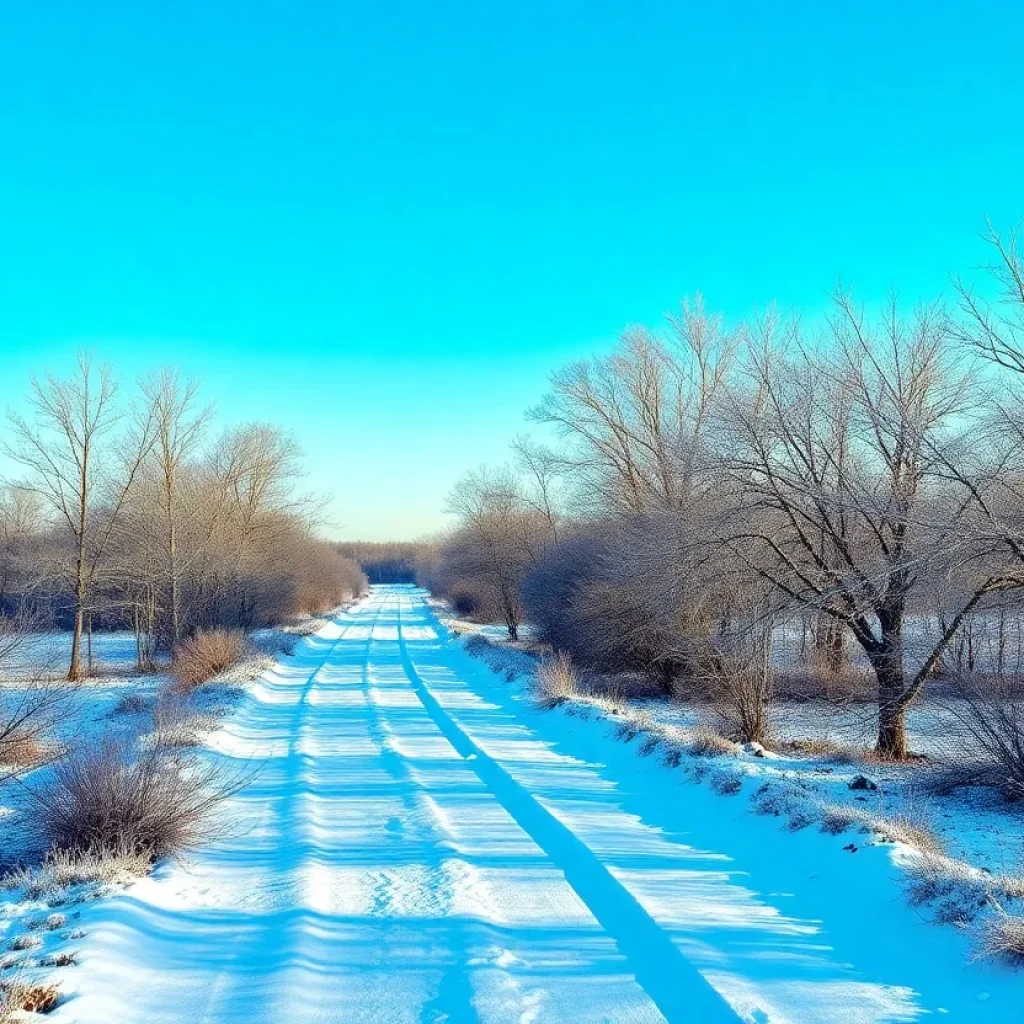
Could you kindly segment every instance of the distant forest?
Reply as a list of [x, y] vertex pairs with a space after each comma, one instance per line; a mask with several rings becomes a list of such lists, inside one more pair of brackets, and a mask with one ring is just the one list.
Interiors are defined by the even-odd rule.
[[371, 542], [356, 541], [337, 543], [336, 548], [340, 554], [358, 563], [371, 584], [414, 583], [417, 579], [417, 569], [429, 555], [431, 547], [430, 542]]

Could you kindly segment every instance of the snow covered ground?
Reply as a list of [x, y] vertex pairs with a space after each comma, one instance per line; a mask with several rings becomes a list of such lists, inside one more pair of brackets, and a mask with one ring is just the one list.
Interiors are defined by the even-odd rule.
[[492, 671], [449, 636], [420, 590], [382, 587], [297, 647], [255, 683], [210, 741], [211, 756], [262, 766], [257, 779], [221, 811], [226, 836], [183, 864], [168, 864], [118, 896], [81, 907], [78, 965], [56, 973], [68, 997], [50, 1020], [91, 1024], [467, 1021], [881, 1022], [918, 1020], [938, 1013], [961, 1021], [1016, 1020], [1024, 988], [1021, 976], [995, 964], [968, 964], [966, 939], [951, 928], [936, 928], [907, 906], [898, 883], [900, 848], [868, 843], [855, 855], [843, 849], [850, 839], [807, 830], [792, 834], [746, 810], [746, 802], [723, 797], [614, 738], [604, 719], [535, 709], [524, 686]]

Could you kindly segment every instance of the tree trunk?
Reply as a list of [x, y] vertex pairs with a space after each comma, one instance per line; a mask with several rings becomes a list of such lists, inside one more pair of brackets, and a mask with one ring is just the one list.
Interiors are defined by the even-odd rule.
[[70, 665], [67, 677], [69, 681], [77, 681], [82, 678], [81, 663], [81, 650], [84, 620], [84, 612], [82, 607], [79, 603], [75, 611]]
[[814, 637], [814, 658], [819, 667], [836, 676], [840, 674], [845, 666], [845, 633], [843, 624], [835, 617], [824, 612], [819, 612]]
[[902, 658], [901, 639], [898, 634], [884, 637], [880, 649], [871, 658], [878, 685], [878, 733], [876, 750], [880, 757], [889, 760], [903, 760], [907, 755], [905, 720], [905, 680]]

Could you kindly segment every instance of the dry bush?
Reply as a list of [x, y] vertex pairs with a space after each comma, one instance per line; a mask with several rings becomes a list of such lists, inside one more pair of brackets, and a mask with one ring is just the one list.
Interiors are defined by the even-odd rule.
[[172, 665], [174, 688], [180, 693], [188, 693], [241, 660], [246, 650], [246, 636], [242, 630], [217, 629], [201, 630], [176, 648]]
[[1024, 966], [1024, 917], [1010, 914], [996, 901], [992, 900], [993, 912], [986, 920], [981, 933], [977, 957], [997, 958], [1009, 961], [1016, 966]]
[[138, 853], [155, 859], [175, 854], [216, 837], [220, 832], [211, 824], [209, 811], [248, 782], [246, 775], [205, 760], [191, 751], [154, 745], [137, 748], [123, 740], [110, 740], [74, 753], [56, 764], [49, 780], [30, 792], [36, 806], [32, 824], [35, 835], [53, 849], [77, 854]]
[[153, 863], [148, 854], [140, 851], [111, 849], [85, 853], [76, 853], [60, 850], [51, 851], [36, 868], [22, 867], [7, 873], [0, 880], [0, 888], [7, 890], [22, 889], [26, 898], [53, 901], [61, 899], [68, 889], [85, 884], [124, 885], [148, 873]]
[[13, 981], [0, 984], [0, 1024], [15, 1024], [24, 1019], [21, 1015], [25, 1013], [40, 1014], [48, 1014], [57, 1007], [60, 995], [57, 985], [20, 981]]
[[821, 831], [831, 834], [839, 834], [853, 827], [876, 834], [885, 841], [905, 844], [927, 854], [938, 857], [945, 853], [942, 843], [925, 816], [911, 806], [886, 814], [869, 811], [864, 808], [841, 804], [828, 804], [821, 809]]
[[630, 712], [616, 726], [615, 733], [616, 737], [628, 743], [641, 735], [651, 736], [656, 739], [656, 723], [650, 714], [646, 712]]
[[540, 706], [549, 709], [556, 707], [565, 702], [580, 697], [583, 692], [583, 682], [580, 674], [571, 660], [564, 652], [543, 660], [536, 670], [535, 679], [537, 690], [537, 699]]
[[838, 673], [807, 665], [796, 665], [777, 669], [775, 675], [775, 694], [778, 699], [799, 702], [824, 700], [838, 705], [872, 703], [877, 700], [876, 686], [870, 671], [852, 666], [848, 666]]
[[962, 925], [972, 922], [988, 902], [998, 881], [963, 862], [926, 852], [908, 867], [908, 897], [913, 906], [929, 905], [933, 906], [936, 922]]
[[806, 793], [792, 784], [767, 782], [760, 785], [751, 798], [751, 809], [758, 815], [788, 818], [792, 822], [799, 820], [802, 824], [793, 827], [806, 827], [806, 817], [812, 814], [812, 806]]
[[46, 760], [50, 750], [38, 737], [29, 735], [12, 737], [0, 744], [0, 770], [11, 768], [26, 768], [34, 766]]
[[946, 784], [983, 784], [996, 786], [1010, 800], [1024, 799], [1024, 700], [1010, 688], [974, 679], [962, 679], [958, 688], [959, 699], [946, 700], [943, 705], [958, 726], [961, 734], [955, 738], [958, 752], [969, 746], [979, 752], [982, 760], [974, 765], [958, 760], [951, 770], [955, 780], [947, 773]]
[[63, 682], [49, 681], [15, 689], [0, 688], [0, 781], [18, 775], [22, 770], [37, 766], [57, 752], [57, 748], [48, 742], [48, 737], [58, 720], [72, 711], [76, 692], [74, 688]]
[[737, 773], [721, 769], [718, 769], [711, 773], [710, 783], [713, 790], [720, 795], [734, 795], [740, 792], [742, 788], [742, 781]]
[[128, 693], [121, 696], [109, 712], [109, 717], [140, 714], [149, 710], [150, 702], [145, 696], [135, 693]]
[[737, 744], [722, 735], [710, 726], [706, 725], [698, 725], [686, 747], [688, 753], [695, 756], [706, 757], [736, 756], [739, 751]]
[[801, 739], [786, 741], [777, 744], [776, 748], [781, 752], [791, 753], [817, 759], [827, 760], [839, 764], [858, 764], [874, 760], [872, 751], [855, 745], [825, 738]]

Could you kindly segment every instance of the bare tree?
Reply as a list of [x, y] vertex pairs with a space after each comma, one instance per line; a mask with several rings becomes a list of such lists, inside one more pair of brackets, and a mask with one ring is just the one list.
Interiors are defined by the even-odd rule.
[[12, 593], [21, 581], [31, 539], [39, 533], [41, 514], [40, 502], [37, 495], [23, 488], [11, 486], [0, 486], [0, 615], [5, 611], [9, 600], [17, 600], [24, 595]]
[[[760, 320], [748, 359], [751, 387], [732, 409], [731, 473], [737, 501], [728, 538], [730, 549], [796, 605], [808, 605], [842, 622], [863, 649], [878, 682], [878, 753], [895, 759], [906, 756], [905, 714], [962, 622], [986, 595], [1016, 584], [1004, 574], [974, 567], [977, 551], [968, 544], [967, 492], [948, 493], [948, 465], [957, 463], [969, 475], [955, 426], [980, 400], [971, 378], [950, 356], [945, 318], [938, 309], [923, 309], [907, 322], [892, 303], [876, 326], [868, 323], [847, 297], [839, 296], [827, 338], [815, 347], [804, 347], [795, 324], [784, 329], [773, 315]], [[913, 596], [927, 580], [945, 572], [959, 572], [966, 585], [959, 605], [947, 619], [945, 629], [910, 671], [904, 663], [904, 622]]]
[[456, 576], [472, 580], [480, 587], [487, 604], [494, 607], [503, 617], [510, 640], [517, 640], [522, 617], [520, 587], [528, 569], [536, 563], [549, 539], [548, 524], [524, 499], [518, 478], [508, 469], [489, 470], [483, 469], [467, 474], [453, 490], [448, 500], [447, 510], [461, 517], [461, 529], [446, 542], [444, 555]]
[[[29, 402], [32, 409], [31, 419], [14, 412], [8, 414], [14, 441], [4, 447], [7, 454], [30, 472], [23, 486], [39, 495], [68, 533], [73, 545], [72, 562], [64, 574], [71, 590], [74, 621], [69, 680], [82, 678], [82, 637], [92, 584], [125, 500], [151, 444], [150, 424], [143, 419], [129, 438], [114, 439], [112, 435], [122, 416], [117, 406], [117, 385], [109, 366], [94, 369], [90, 355], [80, 355], [77, 372], [64, 380], [48, 374], [44, 380], [33, 378]], [[101, 502], [104, 506], [104, 516], [95, 515]]]
[[527, 486], [523, 489], [523, 500], [541, 516], [549, 529], [552, 541], [557, 542], [559, 513], [556, 493], [557, 483], [560, 474], [561, 460], [550, 448], [535, 441], [526, 435], [520, 435], [511, 443], [518, 469], [527, 482]]
[[738, 338], [723, 331], [720, 320], [707, 314], [699, 297], [693, 305], [684, 303], [680, 314], [669, 318], [670, 330], [666, 339], [642, 327], [626, 332], [611, 356], [570, 364], [553, 374], [550, 393], [529, 413], [530, 419], [553, 426], [568, 442], [562, 465], [573, 473], [581, 492], [579, 496], [590, 509], [631, 514], [679, 508], [688, 503], [699, 480], [714, 409], [733, 361]]
[[142, 393], [150, 408], [154, 432], [153, 457], [160, 495], [164, 555], [166, 563], [166, 583], [169, 624], [169, 638], [173, 649], [180, 641], [182, 632], [181, 599], [183, 561], [180, 549], [180, 535], [183, 519], [192, 519], [197, 511], [195, 505], [184, 500], [183, 490], [187, 483], [187, 465], [199, 448], [212, 414], [212, 406], [199, 407], [198, 402], [199, 381], [193, 380], [182, 381], [177, 371], [165, 368], [142, 382]]
[[1024, 259], [1020, 251], [1017, 230], [1005, 238], [989, 223], [985, 240], [995, 254], [995, 261], [986, 268], [999, 293], [994, 301], [979, 294], [974, 286], [959, 278], [955, 283], [960, 299], [961, 318], [950, 320], [950, 328], [956, 337], [973, 347], [987, 359], [1016, 374], [1024, 374]]

